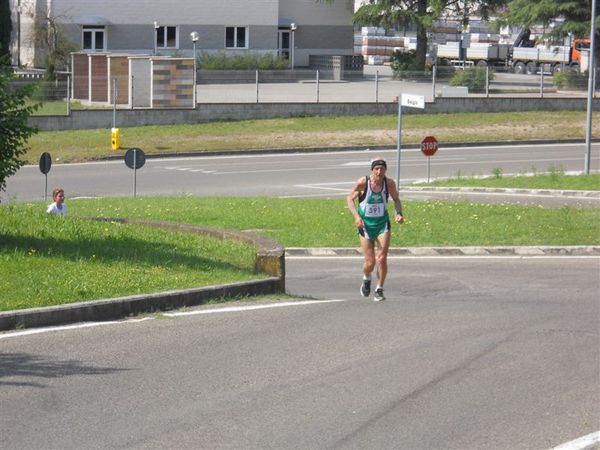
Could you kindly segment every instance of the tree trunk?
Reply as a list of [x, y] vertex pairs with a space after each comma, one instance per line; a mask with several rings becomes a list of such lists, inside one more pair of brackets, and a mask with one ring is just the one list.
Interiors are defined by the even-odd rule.
[[[420, 20], [417, 23], [417, 36], [416, 61], [417, 68], [421, 69], [421, 70], [425, 68], [427, 48], [428, 46], [427, 31]], [[417, 7], [418, 16], [421, 17], [425, 16], [427, 13], [427, 0], [419, 0]]]

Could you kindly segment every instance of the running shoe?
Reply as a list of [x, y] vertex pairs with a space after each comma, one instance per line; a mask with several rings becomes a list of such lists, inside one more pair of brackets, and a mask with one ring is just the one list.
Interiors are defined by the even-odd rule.
[[370, 293], [371, 289], [371, 280], [363, 279], [362, 286], [361, 284], [360, 292], [363, 297], [368, 297]]
[[374, 301], [384, 301], [385, 299], [384, 293], [382, 288], [378, 288], [375, 290]]

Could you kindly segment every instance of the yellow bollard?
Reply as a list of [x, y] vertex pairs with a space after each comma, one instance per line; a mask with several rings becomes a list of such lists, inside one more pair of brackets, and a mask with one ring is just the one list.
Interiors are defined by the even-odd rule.
[[119, 150], [120, 146], [120, 135], [119, 128], [112, 128], [111, 131], [111, 146], [112, 150]]

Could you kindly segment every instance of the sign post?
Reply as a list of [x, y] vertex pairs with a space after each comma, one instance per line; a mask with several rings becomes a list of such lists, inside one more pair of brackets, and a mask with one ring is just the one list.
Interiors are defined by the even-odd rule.
[[408, 94], [400, 94], [398, 101], [398, 116], [397, 139], [397, 164], [396, 179], [398, 190], [400, 187], [400, 171], [401, 149], [402, 120], [402, 106], [424, 109], [425, 105], [425, 98], [424, 96]]
[[137, 169], [140, 169], [145, 163], [145, 154], [142, 149], [136, 148], [130, 148], [125, 154], [124, 158], [126, 166], [134, 171], [133, 182], [133, 196], [136, 197], [136, 175]]
[[39, 166], [40, 170], [45, 176], [45, 188], [44, 201], [46, 201], [47, 197], [48, 184], [47, 179], [48, 179], [47, 175], [51, 168], [52, 159], [50, 154], [48, 152], [44, 152], [41, 156], [39, 162]]
[[431, 157], [437, 152], [438, 148], [438, 143], [437, 139], [433, 136], [426, 136], [421, 143], [421, 150], [424, 155], [427, 156], [428, 165], [427, 166], [427, 182], [429, 185], [430, 179], [430, 163]]

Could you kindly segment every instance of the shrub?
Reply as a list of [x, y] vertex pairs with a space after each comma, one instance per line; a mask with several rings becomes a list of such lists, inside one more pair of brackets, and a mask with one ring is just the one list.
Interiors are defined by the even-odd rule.
[[222, 52], [217, 54], [202, 54], [198, 59], [198, 67], [205, 70], [283, 70], [288, 68], [289, 64], [288, 60], [283, 58], [277, 57], [270, 53], [264, 54], [253, 54], [228, 56]]
[[397, 50], [392, 54], [391, 61], [391, 66], [393, 73], [393, 79], [401, 79], [414, 78], [417, 72], [421, 75], [423, 74], [423, 70], [419, 70], [415, 61], [416, 59], [416, 52], [412, 50], [406, 52]]
[[566, 71], [555, 73], [553, 76], [553, 82], [556, 87], [560, 89], [569, 88], [577, 88], [581, 89], [587, 87], [588, 77], [589, 75], [587, 70], [583, 74], [577, 70], [567, 69]]
[[[484, 92], [486, 87], [486, 75], [488, 72], [485, 67], [473, 67], [457, 72], [449, 81], [449, 86], [467, 86], [470, 92]], [[493, 80], [493, 72], [489, 70], [489, 75], [488, 82]]]

